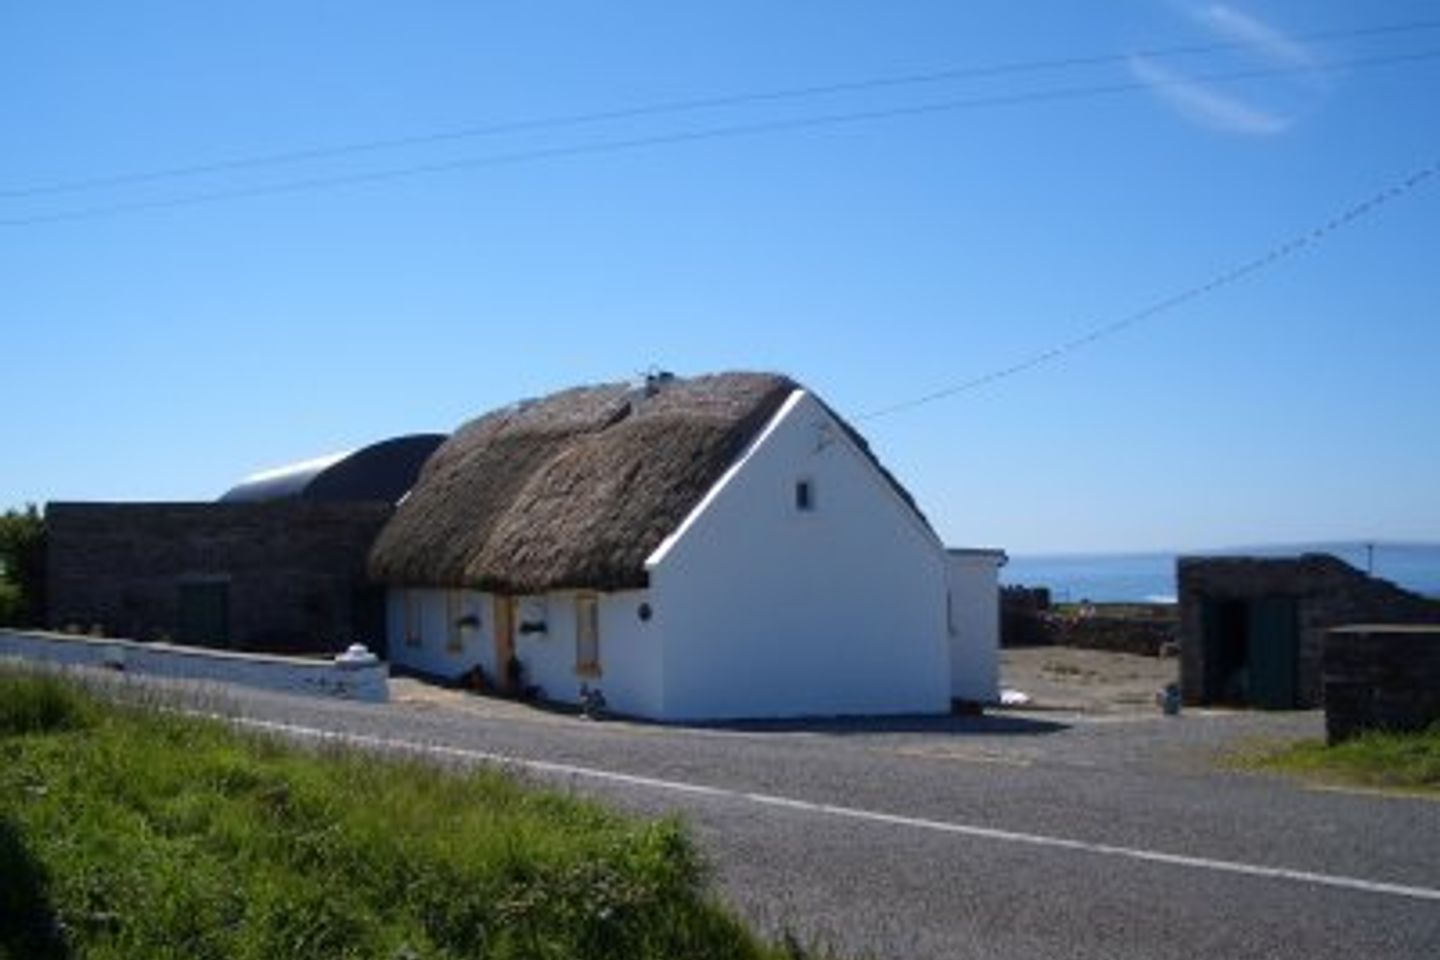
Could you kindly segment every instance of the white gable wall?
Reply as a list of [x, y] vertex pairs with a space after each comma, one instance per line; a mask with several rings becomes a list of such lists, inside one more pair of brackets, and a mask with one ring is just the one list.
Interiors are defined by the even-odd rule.
[[998, 571], [1005, 558], [999, 550], [948, 552], [948, 574], [950, 594], [951, 694], [953, 698], [982, 703], [999, 702], [999, 597]]
[[[662, 718], [675, 720], [817, 715], [945, 712], [949, 706], [950, 674], [946, 609], [946, 569], [942, 546], [816, 400], [797, 390], [749, 450], [649, 562], [655, 620], [665, 639]], [[813, 510], [797, 510], [794, 485], [803, 479], [811, 484]]]

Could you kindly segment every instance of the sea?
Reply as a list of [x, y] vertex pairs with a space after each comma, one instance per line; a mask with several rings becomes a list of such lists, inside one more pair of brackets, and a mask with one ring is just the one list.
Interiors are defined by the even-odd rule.
[[[1173, 552], [1144, 552], [1136, 553], [1052, 554], [1014, 554], [1000, 571], [1002, 584], [1049, 588], [1056, 602], [1131, 602], [1174, 603], [1176, 598], [1175, 564], [1178, 554]], [[1417, 593], [1440, 598], [1440, 544], [1341, 542], [1240, 547], [1214, 550], [1186, 551], [1184, 555], [1248, 555], [1274, 557], [1298, 556], [1305, 553], [1329, 553], [1364, 571]]]

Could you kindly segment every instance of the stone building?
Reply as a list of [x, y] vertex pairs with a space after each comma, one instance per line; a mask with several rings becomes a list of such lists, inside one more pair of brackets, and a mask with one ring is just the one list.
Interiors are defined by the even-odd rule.
[[357, 640], [381, 651], [384, 641], [384, 596], [366, 577], [366, 559], [372, 544], [443, 435], [417, 435], [384, 441], [353, 452], [257, 474], [226, 493], [219, 502], [157, 503], [52, 503], [47, 506], [47, 623], [54, 629], [105, 633], [109, 636], [278, 653], [335, 653]]
[[1430, 600], [1368, 575], [1327, 554], [1309, 554], [1293, 558], [1225, 557], [1181, 557], [1177, 563], [1182, 695], [1188, 705], [1231, 704], [1280, 709], [1316, 707], [1323, 699], [1322, 660], [1325, 634], [1330, 628], [1359, 623], [1440, 623], [1440, 601]]

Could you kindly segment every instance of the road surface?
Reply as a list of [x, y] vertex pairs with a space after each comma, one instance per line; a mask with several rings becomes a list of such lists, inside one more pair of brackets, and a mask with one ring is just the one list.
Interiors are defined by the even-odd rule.
[[767, 933], [790, 930], [804, 942], [827, 944], [845, 956], [887, 958], [1306, 958], [1440, 957], [1440, 802], [1304, 787], [1275, 777], [1218, 770], [1217, 754], [1253, 738], [1320, 734], [1318, 714], [1203, 714], [1088, 717], [1068, 714], [688, 728], [585, 719], [398, 681], [396, 701], [385, 706], [310, 700], [232, 688], [205, 697], [203, 706], [300, 739], [339, 735], [369, 747], [427, 751], [444, 760], [506, 764], [518, 773], [648, 815], [677, 814], [687, 821], [712, 862], [719, 895]]

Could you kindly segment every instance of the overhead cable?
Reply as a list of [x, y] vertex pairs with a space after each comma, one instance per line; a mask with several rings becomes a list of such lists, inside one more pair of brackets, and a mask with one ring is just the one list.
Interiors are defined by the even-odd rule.
[[178, 208], [223, 201], [289, 194], [388, 181], [470, 169], [506, 166], [586, 155], [612, 154], [650, 148], [957, 112], [981, 108], [1064, 102], [1203, 82], [1221, 83], [1270, 78], [1301, 73], [1318, 73], [1377, 68], [1440, 59], [1439, 49], [1412, 53], [1322, 62], [1299, 67], [1276, 67], [1204, 74], [1170, 80], [1147, 80], [958, 99], [903, 106], [833, 113], [518, 151], [350, 174], [316, 177], [255, 186], [194, 193], [173, 197], [91, 206], [56, 212], [0, 219], [0, 228], [100, 218], [144, 211]]
[[[1171, 46], [1130, 52], [1038, 59], [884, 76], [822, 84], [665, 101], [606, 110], [468, 126], [420, 134], [301, 149], [130, 173], [113, 174], [0, 190], [0, 198], [19, 198], [76, 192], [342, 157], [365, 153], [473, 139], [763, 103], [772, 103], [881, 89], [1125, 63], [1133, 57], [1152, 59], [1210, 54], [1247, 48], [1245, 40]], [[1314, 42], [1424, 32], [1440, 29], [1440, 19], [1345, 29], [1335, 29], [1295, 35], [1296, 42]]]
[[1240, 263], [1200, 283], [1158, 300], [1132, 313], [1096, 327], [1075, 338], [1008, 365], [941, 389], [864, 413], [854, 418], [857, 422], [878, 419], [979, 389], [1058, 360], [1067, 355], [1138, 324], [1197, 300], [1260, 272], [1322, 241], [1332, 234], [1375, 212], [1379, 208], [1409, 193], [1440, 172], [1440, 161], [1436, 161], [1383, 189], [1310, 230], [1299, 234], [1255, 257]]

